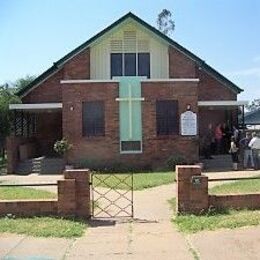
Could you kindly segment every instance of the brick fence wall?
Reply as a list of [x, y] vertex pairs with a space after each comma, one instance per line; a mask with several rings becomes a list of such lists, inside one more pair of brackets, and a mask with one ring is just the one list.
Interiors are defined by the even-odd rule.
[[189, 166], [183, 165], [181, 166], [176, 166], [177, 190], [177, 198], [176, 207], [178, 213], [188, 213], [199, 214], [207, 210], [212, 207], [214, 208], [221, 209], [229, 208], [238, 209], [246, 208], [251, 209], [260, 209], [260, 193], [252, 194], [226, 195], [208, 195], [208, 177], [201, 174], [201, 170], [200, 166]]
[[58, 199], [38, 200], [0, 200], [0, 215], [12, 214], [22, 216], [38, 216], [47, 215], [70, 216], [74, 216], [84, 218], [89, 218], [91, 214], [90, 209], [90, 192], [89, 179], [90, 171], [82, 169], [76, 170], [66, 170], [64, 173], [64, 180], [58, 180]]

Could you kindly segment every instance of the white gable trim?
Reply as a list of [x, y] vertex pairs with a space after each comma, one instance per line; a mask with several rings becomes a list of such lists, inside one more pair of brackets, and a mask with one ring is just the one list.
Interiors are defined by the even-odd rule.
[[[119, 83], [119, 80], [114, 79], [108, 80], [94, 80], [82, 79], [79, 79], [75, 80], [61, 80], [60, 83], [63, 84], [76, 84], [93, 83]], [[173, 78], [167, 79], [169, 78], [164, 79], [160, 79], [160, 78], [158, 79], [141, 79], [141, 82], [199, 82], [199, 79], [197, 78]]]
[[62, 109], [62, 103], [37, 103], [33, 104], [10, 104], [9, 106], [9, 110], [37, 110], [54, 109]]
[[247, 101], [238, 101], [230, 100], [220, 101], [216, 100], [218, 101], [198, 101], [198, 106], [201, 107], [216, 106], [214, 107], [221, 106], [243, 106], [248, 105], [249, 102]]

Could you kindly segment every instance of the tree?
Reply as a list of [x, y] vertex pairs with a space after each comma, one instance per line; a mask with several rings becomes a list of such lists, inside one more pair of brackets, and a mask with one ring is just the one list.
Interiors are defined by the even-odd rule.
[[169, 10], [165, 9], [164, 9], [158, 14], [157, 21], [157, 25], [159, 30], [164, 34], [168, 36], [170, 36], [173, 32], [175, 28], [175, 23], [172, 18], [172, 14]]
[[13, 90], [8, 87], [8, 83], [4, 85], [0, 86], [0, 150], [2, 157], [4, 157], [4, 153], [5, 139], [10, 133], [11, 129], [11, 120], [12, 115], [9, 109], [9, 104], [15, 103], [19, 103], [21, 102], [19, 98], [18, 97], [14, 95]]
[[258, 109], [260, 109], [260, 98], [258, 99], [254, 99], [251, 103], [246, 106], [246, 108], [250, 111], [254, 111]]
[[5, 85], [0, 86], [0, 156], [2, 155], [4, 158], [4, 153], [5, 141], [6, 137], [10, 134], [11, 130], [12, 114], [10, 110], [9, 109], [9, 104], [16, 103], [20, 103], [21, 101], [14, 93], [18, 90], [19, 90], [25, 87], [30, 83], [37, 77], [34, 76], [26, 75], [25, 77], [17, 79], [16, 81], [4, 84]]
[[34, 80], [35, 80], [36, 76], [32, 75], [26, 75], [25, 77], [17, 79], [15, 82], [11, 83], [11, 86], [17, 90], [23, 89], [25, 87]]

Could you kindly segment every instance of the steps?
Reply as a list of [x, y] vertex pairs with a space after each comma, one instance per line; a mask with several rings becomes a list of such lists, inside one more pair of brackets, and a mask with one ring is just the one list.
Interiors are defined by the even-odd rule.
[[201, 159], [201, 161], [204, 165], [204, 170], [207, 171], [228, 171], [232, 170], [232, 160], [230, 155], [228, 154], [224, 154], [226, 155], [217, 155], [211, 156], [214, 158], [212, 159]]
[[17, 174], [32, 174], [30, 173], [37, 174], [60, 174], [63, 172], [64, 168], [64, 160], [60, 158], [53, 158], [39, 157], [37, 158], [30, 159], [20, 162], [18, 165], [15, 172]]

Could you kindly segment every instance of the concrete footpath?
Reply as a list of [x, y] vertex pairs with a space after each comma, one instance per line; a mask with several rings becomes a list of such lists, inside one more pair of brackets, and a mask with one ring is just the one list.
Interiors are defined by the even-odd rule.
[[[175, 196], [176, 188], [176, 184], [171, 184], [157, 187], [143, 191], [138, 191], [134, 192], [134, 199], [135, 219], [132, 221], [120, 220], [122, 221], [100, 221], [90, 222], [90, 226], [84, 236], [80, 238], [74, 239], [38, 238], [12, 234], [0, 234], [0, 259], [35, 259], [39, 260], [56, 259], [141, 259], [174, 259], [178, 260], [187, 259], [242, 259], [251, 260], [260, 259], [260, 226], [256, 227], [249, 227], [232, 230], [225, 230], [202, 232], [191, 235], [185, 235], [177, 231], [170, 221], [172, 214], [167, 201]], [[249, 175], [246, 173], [227, 173], [228, 176]], [[218, 173], [209, 173], [212, 178], [223, 176]], [[254, 175], [259, 174], [259, 172], [254, 172]]]

